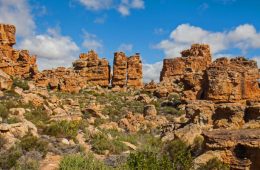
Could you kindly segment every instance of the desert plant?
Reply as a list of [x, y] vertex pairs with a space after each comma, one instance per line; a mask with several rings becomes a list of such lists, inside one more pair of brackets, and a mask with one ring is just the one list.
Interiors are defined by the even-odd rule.
[[27, 135], [22, 138], [21, 137], [21, 142], [19, 143], [19, 147], [25, 152], [33, 151], [37, 151], [43, 154], [43, 156], [46, 155], [48, 147], [47, 148], [48, 143], [47, 142], [40, 139], [36, 137], [31, 135], [32, 134], [27, 134]]
[[167, 144], [166, 145], [164, 152], [165, 153], [168, 155], [173, 163], [173, 169], [176, 170], [180, 169], [185, 170], [189, 170], [192, 168], [193, 164], [193, 160], [191, 155], [190, 148], [183, 142], [179, 140], [174, 140]]
[[223, 163], [218, 159], [216, 158], [214, 158], [210, 160], [205, 164], [199, 167], [198, 170], [228, 170], [230, 169], [229, 166]]
[[172, 169], [172, 164], [170, 160], [166, 155], [162, 155], [158, 156], [158, 154], [153, 152], [141, 151], [142, 152], [131, 153], [127, 161], [127, 165], [130, 170], [151, 170], [149, 169], [156, 170], [167, 170]]
[[7, 151], [1, 153], [0, 156], [0, 169], [10, 169], [15, 165], [17, 160], [21, 157], [23, 153], [22, 154], [22, 149], [19, 147], [15, 146], [13, 147]]
[[0, 117], [4, 118], [5, 120], [8, 116], [9, 112], [7, 107], [5, 107], [7, 106], [1, 103], [0, 104]]
[[106, 170], [110, 168], [106, 166], [105, 165], [94, 158], [93, 155], [73, 154], [72, 155], [68, 155], [64, 157], [63, 158], [60, 163], [59, 168], [61, 170], [96, 170]]
[[80, 126], [80, 122], [78, 121], [60, 121], [56, 122], [51, 122], [49, 126], [48, 126], [44, 129], [44, 133], [48, 134], [49, 135], [57, 137], [66, 138], [75, 139], [76, 136], [78, 132]]
[[15, 87], [19, 87], [23, 89], [24, 90], [29, 90], [29, 86], [27, 81], [16, 78], [14, 78], [13, 81], [13, 89]]
[[96, 153], [101, 154], [102, 154], [107, 150], [114, 154], [118, 154], [126, 150], [127, 150], [127, 146], [117, 139], [109, 139], [106, 135], [102, 133], [97, 133], [99, 134], [96, 134], [92, 137], [91, 142], [93, 149]]

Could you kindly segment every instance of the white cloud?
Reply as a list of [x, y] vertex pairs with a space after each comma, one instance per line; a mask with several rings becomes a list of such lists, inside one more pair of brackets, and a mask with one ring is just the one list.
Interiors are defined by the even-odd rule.
[[86, 7], [86, 9], [91, 10], [101, 10], [116, 9], [121, 15], [126, 16], [130, 15], [130, 10], [133, 9], [144, 9], [145, 5], [144, 4], [144, 0], [78, 0], [80, 3]]
[[21, 37], [25, 37], [33, 33], [33, 32], [35, 28], [35, 23], [32, 16], [30, 7], [27, 1], [28, 0], [19, 0], [19, 2], [16, 0], [0, 0], [0, 22], [5, 23], [12, 24], [16, 26], [17, 30], [17, 35]]
[[83, 4], [87, 9], [94, 10], [108, 9], [109, 8], [113, 5], [113, 0], [79, 0], [79, 2]]
[[0, 22], [8, 24], [14, 24], [17, 29], [17, 34], [20, 38], [16, 48], [29, 50], [31, 54], [37, 55], [37, 62], [40, 68], [45, 69], [54, 67], [59, 66], [66, 66], [70, 65], [73, 59], [78, 56], [79, 49], [75, 42], [68, 36], [61, 35], [56, 29], [48, 29], [45, 33], [41, 34], [37, 34], [35, 30], [36, 30], [36, 26], [31, 9], [31, 7], [28, 0], [19, 0], [19, 2], [16, 0], [0, 0]]
[[97, 51], [101, 49], [102, 49], [103, 45], [102, 46], [102, 41], [98, 39], [96, 35], [89, 33], [88, 32], [84, 30], [83, 33], [84, 31], [84, 40], [82, 44], [83, 47], [88, 50], [93, 50]]
[[155, 48], [162, 49], [167, 57], [178, 57], [180, 52], [184, 49], [189, 48], [191, 44], [196, 43], [205, 43], [210, 45], [213, 55], [217, 56], [222, 53], [231, 48], [236, 48], [240, 50], [245, 54], [247, 50], [252, 49], [260, 48], [260, 32], [257, 32], [254, 26], [247, 24], [241, 25], [229, 31], [219, 32], [213, 32], [205, 30], [199, 27], [188, 25], [190, 24], [183, 24], [178, 26], [175, 30], [172, 31], [168, 39], [164, 40], [157, 44]]
[[157, 81], [155, 82], [159, 82], [160, 75], [161, 69], [162, 71], [163, 62], [155, 62], [157, 63], [149, 64], [143, 64], [143, 76], [144, 76], [143, 78], [145, 83], [147, 83], [151, 81], [152, 80]]
[[66, 57], [75, 57], [75, 53], [76, 55], [79, 50], [79, 47], [77, 46], [75, 42], [72, 41], [70, 37], [66, 36], [62, 36], [57, 30], [53, 29], [48, 29], [47, 33], [45, 34], [36, 35], [31, 37], [26, 38], [21, 41], [18, 47], [21, 48], [30, 50], [31, 53], [37, 54], [40, 58], [53, 60], [52, 59], [66, 60]]
[[124, 43], [119, 46], [118, 51], [126, 52], [125, 51], [131, 52], [133, 48], [133, 44], [126, 44]]

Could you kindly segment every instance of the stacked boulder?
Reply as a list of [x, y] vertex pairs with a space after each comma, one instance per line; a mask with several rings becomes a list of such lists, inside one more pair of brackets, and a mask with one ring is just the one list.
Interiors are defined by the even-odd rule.
[[16, 42], [15, 35], [16, 30], [15, 26], [12, 25], [0, 24], [0, 70], [4, 71], [6, 73], [11, 76], [25, 78], [32, 78], [38, 71], [36, 63], [36, 56], [30, 56], [29, 51], [25, 50], [17, 50], [12, 47]]
[[142, 75], [142, 62], [139, 54], [137, 52], [135, 55], [131, 56], [128, 59], [124, 52], [116, 52], [114, 55], [114, 63], [113, 70], [112, 85], [113, 87], [117, 86], [122, 87], [126, 87], [124, 86], [131, 87], [140, 88], [143, 86]]

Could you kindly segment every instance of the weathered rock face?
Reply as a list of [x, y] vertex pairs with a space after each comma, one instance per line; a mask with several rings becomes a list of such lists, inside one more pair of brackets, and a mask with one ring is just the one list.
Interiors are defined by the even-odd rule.
[[259, 77], [259, 73], [256, 61], [248, 60], [242, 57], [232, 59], [222, 58], [218, 59], [210, 65], [210, 66], [207, 70], [206, 74], [207, 80], [207, 89], [205, 92], [205, 97], [207, 100], [211, 100], [219, 102], [233, 102], [242, 100], [255, 99], [259, 99], [260, 95], [259, 83], [258, 81]]
[[[196, 99], [200, 99], [203, 94], [204, 83], [205, 79], [204, 75], [205, 71], [207, 68], [211, 63], [212, 58], [210, 52], [210, 47], [207, 45], [203, 45], [195, 44], [191, 46], [191, 49], [186, 50], [182, 52], [181, 51], [182, 56], [174, 59], [165, 59], [163, 65], [163, 69], [162, 69], [160, 78], [161, 82], [173, 82], [176, 84], [181, 84], [183, 87], [183, 92], [184, 98], [193, 100]], [[172, 89], [172, 91], [177, 91], [173, 89]]]
[[246, 169], [246, 168], [254, 170], [258, 170], [260, 167], [260, 162], [259, 164], [260, 156], [260, 148], [259, 150], [260, 142], [260, 130], [258, 129], [241, 129], [239, 130], [216, 130], [208, 132], [204, 132], [203, 135], [205, 139], [206, 145], [208, 150], [214, 150], [225, 151], [223, 155], [222, 153], [223, 160], [224, 162], [231, 165], [231, 168], [238, 169]]
[[[259, 101], [260, 95], [259, 80], [260, 76], [256, 61], [248, 60], [242, 57], [238, 57], [233, 59], [223, 58], [218, 59], [211, 64], [211, 57], [210, 50], [208, 45], [203, 45], [193, 44], [190, 50], [181, 51], [182, 57], [171, 59], [165, 59], [160, 79], [161, 79], [161, 84], [168, 81], [183, 86], [182, 94], [184, 99], [189, 100], [194, 100], [199, 99], [210, 100], [216, 102], [235, 102], [243, 100], [255, 100]], [[171, 84], [171, 88], [167, 87], [168, 92], [176, 91], [174, 87]]]
[[106, 87], [109, 85], [110, 81], [110, 67], [108, 61], [105, 59], [99, 59], [98, 55], [93, 51], [91, 51], [86, 54], [82, 54], [80, 55], [80, 59], [76, 61], [73, 63], [74, 69], [75, 70], [79, 73], [80, 77], [83, 77], [84, 80], [86, 80], [90, 83], [94, 84], [95, 85], [99, 85], [105, 87]]
[[30, 56], [29, 52], [26, 50], [16, 50], [11, 47], [16, 43], [15, 38], [15, 30], [16, 32], [15, 26], [11, 25], [0, 24], [0, 69], [2, 70], [9, 75], [19, 77], [26, 78], [30, 78], [34, 76], [38, 71], [36, 63], [36, 57], [34, 56]]
[[142, 68], [142, 62], [140, 57], [139, 54], [136, 54], [136, 55], [129, 57], [128, 60], [127, 69], [128, 67], [127, 78], [127, 86], [130, 87], [141, 87], [143, 86], [142, 77], [143, 79]]
[[15, 26], [12, 25], [0, 24], [0, 33], [1, 31], [0, 38], [0, 45], [4, 45], [11, 46], [15, 44], [16, 42], [15, 34], [16, 30]]
[[11, 89], [12, 83], [12, 81], [9, 75], [8, 75], [4, 72], [1, 70], [0, 71], [0, 90], [7, 90]]
[[45, 87], [47, 86], [51, 89], [56, 89], [67, 92], [79, 92], [80, 89], [84, 88], [89, 85], [98, 85], [103, 87], [107, 87], [110, 82], [110, 67], [108, 61], [105, 59], [99, 59], [97, 54], [93, 51], [88, 52], [90, 53], [80, 55], [80, 59], [75, 61], [73, 64], [73, 68], [68, 68], [60, 67], [56, 69], [50, 70], [46, 70], [36, 76], [35, 80], [38, 87], [39, 86]]
[[122, 87], [126, 85], [127, 81], [127, 60], [128, 60], [126, 55], [122, 52], [116, 52], [114, 55], [114, 60], [113, 71], [112, 86], [118, 86]]
[[139, 88], [143, 86], [143, 84], [142, 77], [143, 79], [142, 70], [142, 62], [140, 57], [138, 53], [128, 58], [127, 57], [123, 52], [116, 52], [114, 55], [114, 61], [113, 72], [112, 85], [113, 87], [117, 86], [122, 87], [126, 86], [128, 87], [132, 87]]
[[203, 45], [195, 44], [190, 47], [192, 48], [181, 52], [182, 56], [174, 59], [165, 59], [163, 64], [163, 68], [161, 72], [160, 80], [162, 81], [166, 80], [179, 79], [184, 75], [187, 73], [192, 72], [190, 73], [199, 72], [205, 70], [211, 64], [211, 60], [210, 47], [207, 45]]

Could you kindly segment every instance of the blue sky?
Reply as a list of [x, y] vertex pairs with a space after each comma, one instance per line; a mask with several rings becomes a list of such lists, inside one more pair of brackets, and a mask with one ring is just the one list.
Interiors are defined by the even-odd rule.
[[225, 56], [231, 57], [241, 55], [258, 60], [260, 65], [260, 1], [256, 0], [144, 0], [0, 0], [0, 22], [15, 24], [17, 27], [17, 43], [16, 48], [30, 49], [31, 53], [38, 55], [38, 64], [41, 69], [52, 68], [58, 66], [70, 66], [71, 62], [78, 58], [80, 52], [86, 52], [90, 49], [95, 49], [101, 57], [106, 57], [112, 64], [114, 52], [120, 50], [124, 51], [129, 55], [140, 52], [143, 57], [145, 81], [153, 79], [157, 80], [162, 66], [162, 61], [165, 57], [170, 58], [179, 56], [180, 51], [187, 48], [193, 43], [208, 43], [211, 45], [214, 58]]

